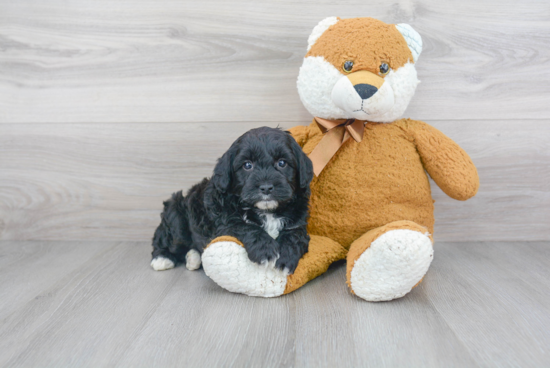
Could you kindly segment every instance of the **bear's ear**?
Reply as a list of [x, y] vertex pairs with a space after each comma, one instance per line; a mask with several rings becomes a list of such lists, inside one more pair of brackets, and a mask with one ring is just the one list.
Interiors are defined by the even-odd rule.
[[422, 51], [422, 41], [421, 36], [408, 24], [402, 23], [395, 25], [397, 29], [402, 35], [406, 41], [409, 48], [413, 56], [414, 62], [417, 62], [418, 58]]
[[308, 39], [308, 46], [307, 50], [308, 52], [315, 43], [320, 36], [331, 26], [335, 24], [339, 21], [339, 17], [328, 17], [318, 23], [314, 28]]

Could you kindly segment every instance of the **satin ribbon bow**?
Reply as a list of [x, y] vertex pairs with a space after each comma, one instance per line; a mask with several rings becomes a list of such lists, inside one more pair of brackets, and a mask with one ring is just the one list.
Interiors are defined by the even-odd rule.
[[364, 121], [353, 119], [347, 119], [329, 120], [316, 117], [314, 119], [324, 135], [320, 142], [310, 154], [309, 157], [312, 161], [315, 175], [318, 177], [324, 168], [343, 144], [351, 137], [357, 142], [361, 142], [364, 130]]

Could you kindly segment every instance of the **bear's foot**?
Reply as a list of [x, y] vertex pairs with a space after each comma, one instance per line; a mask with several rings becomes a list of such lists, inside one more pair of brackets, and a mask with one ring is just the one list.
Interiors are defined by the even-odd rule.
[[308, 252], [301, 258], [295, 271], [292, 275], [278, 269], [274, 268], [272, 264], [260, 265], [249, 260], [246, 250], [240, 241], [233, 237], [225, 236], [214, 239], [202, 254], [202, 264], [206, 274], [221, 287], [231, 292], [240, 293], [251, 296], [274, 297], [293, 292], [326, 271], [331, 263], [346, 258], [347, 250], [331, 239], [319, 236], [311, 235]]
[[214, 240], [204, 251], [202, 257], [202, 265], [205, 272], [211, 279], [221, 287], [231, 292], [245, 294], [250, 296], [269, 297], [275, 297], [283, 294], [287, 283], [287, 273], [281, 270], [274, 268], [272, 264], [262, 265], [252, 262], [248, 257], [246, 250], [237, 239], [228, 237], [222, 237]]
[[409, 225], [404, 228], [390, 229], [397, 227], [393, 223], [374, 230], [375, 234], [367, 233], [353, 244], [352, 248], [366, 248], [362, 253], [354, 252], [357, 256], [353, 257], [351, 248], [348, 257], [348, 283], [353, 293], [368, 301], [386, 301], [402, 297], [406, 294], [421, 281], [428, 270], [433, 258], [433, 246], [431, 238], [425, 229], [414, 223], [406, 221]]

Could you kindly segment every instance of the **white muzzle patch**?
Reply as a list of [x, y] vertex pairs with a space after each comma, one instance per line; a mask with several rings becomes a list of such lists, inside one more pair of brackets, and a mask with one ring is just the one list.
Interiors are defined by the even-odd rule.
[[351, 82], [346, 76], [342, 76], [332, 89], [331, 98], [334, 103], [352, 117], [361, 120], [372, 120], [372, 116], [380, 116], [391, 110], [395, 103], [393, 89], [389, 83], [383, 83], [374, 95], [366, 99], [362, 99]]
[[263, 210], [272, 210], [277, 208], [278, 206], [278, 202], [274, 200], [264, 200], [255, 203], [255, 207], [256, 207]]

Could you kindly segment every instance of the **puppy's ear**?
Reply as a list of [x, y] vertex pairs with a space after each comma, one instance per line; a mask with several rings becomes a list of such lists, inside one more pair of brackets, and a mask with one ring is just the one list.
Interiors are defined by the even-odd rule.
[[303, 189], [309, 188], [309, 186], [313, 178], [313, 166], [311, 161], [303, 151], [299, 144], [295, 140], [289, 133], [288, 139], [289, 139], [291, 147], [297, 163], [297, 173], [300, 186]]
[[224, 153], [222, 157], [218, 160], [216, 165], [214, 169], [213, 175], [211, 179], [211, 182], [217, 190], [225, 194], [229, 188], [231, 183], [232, 173], [232, 158], [233, 146], [231, 149]]

